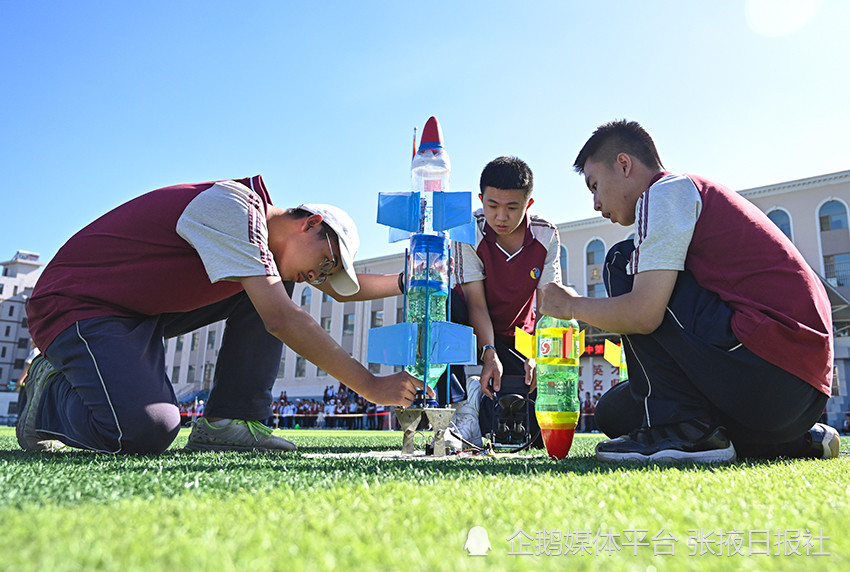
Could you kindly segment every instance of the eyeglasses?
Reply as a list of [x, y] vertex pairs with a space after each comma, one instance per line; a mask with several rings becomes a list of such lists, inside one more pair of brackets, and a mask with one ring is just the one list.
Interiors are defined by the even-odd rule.
[[319, 275], [315, 280], [307, 282], [312, 285], [322, 285], [332, 273], [337, 264], [337, 257], [333, 253], [333, 248], [329, 233], [325, 233], [331, 253], [333, 257], [332, 259], [325, 258], [318, 268], [319, 271]]

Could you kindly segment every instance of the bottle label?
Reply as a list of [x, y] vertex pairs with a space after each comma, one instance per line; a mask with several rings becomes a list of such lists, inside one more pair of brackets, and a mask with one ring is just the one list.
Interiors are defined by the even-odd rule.
[[538, 339], [538, 350], [537, 355], [540, 357], [553, 357], [557, 358], [562, 357], [561, 343], [561, 339], [557, 338], [540, 336]]
[[578, 365], [578, 358], [576, 344], [577, 341], [573, 334], [573, 327], [568, 328], [546, 328], [538, 329], [536, 333], [537, 337], [537, 354], [536, 356], [538, 363], [545, 364]]

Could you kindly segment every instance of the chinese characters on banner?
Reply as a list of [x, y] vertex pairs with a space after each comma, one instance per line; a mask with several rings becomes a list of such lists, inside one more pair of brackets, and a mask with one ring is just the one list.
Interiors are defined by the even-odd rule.
[[600, 355], [584, 355], [580, 358], [579, 373], [579, 385], [578, 390], [580, 398], [584, 399], [585, 392], [590, 392], [591, 395], [602, 394], [615, 385], [620, 382], [619, 368], [610, 364]]

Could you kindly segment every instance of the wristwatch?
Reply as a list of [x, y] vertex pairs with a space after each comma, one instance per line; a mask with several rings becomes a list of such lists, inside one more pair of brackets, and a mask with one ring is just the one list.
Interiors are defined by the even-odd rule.
[[492, 349], [495, 353], [496, 349], [495, 346], [491, 345], [486, 345], [482, 347], [480, 355], [480, 360], [483, 361], [484, 359], [484, 352], [488, 349]]

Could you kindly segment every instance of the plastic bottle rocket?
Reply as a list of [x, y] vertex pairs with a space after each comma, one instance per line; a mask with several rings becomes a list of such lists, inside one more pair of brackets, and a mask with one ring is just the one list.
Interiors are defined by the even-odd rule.
[[435, 231], [433, 214], [434, 192], [448, 191], [451, 165], [447, 151], [443, 147], [442, 129], [435, 117], [431, 117], [424, 126], [421, 142], [411, 162], [411, 180], [413, 192], [420, 192], [420, 224], [418, 233], [411, 236], [411, 246], [408, 262], [408, 285], [406, 301], [406, 322], [424, 325], [418, 331], [416, 363], [405, 368], [408, 373], [425, 381], [432, 389], [448, 365], [444, 363], [434, 363], [429, 351], [431, 324], [436, 321], [445, 321], [447, 317], [447, 303], [449, 291], [449, 242], [446, 231]]
[[475, 227], [471, 209], [471, 192], [448, 192], [451, 164], [443, 143], [442, 130], [436, 118], [431, 117], [425, 125], [419, 147], [414, 153], [411, 165], [411, 192], [379, 192], [378, 223], [390, 226], [390, 242], [410, 239], [405, 270], [405, 314], [403, 323], [370, 330], [367, 357], [370, 362], [405, 366], [406, 371], [433, 388], [449, 363], [460, 364], [475, 363], [475, 338], [471, 328], [447, 322], [450, 285], [450, 240], [474, 243]]
[[579, 358], [584, 348], [584, 332], [579, 332], [577, 321], [559, 319], [544, 315], [539, 320], [534, 337], [517, 327], [516, 334], [516, 349], [526, 357], [535, 359], [537, 364], [537, 398], [535, 404], [535, 413], [548, 454], [551, 458], [564, 459], [570, 450], [580, 413], [578, 390]]

